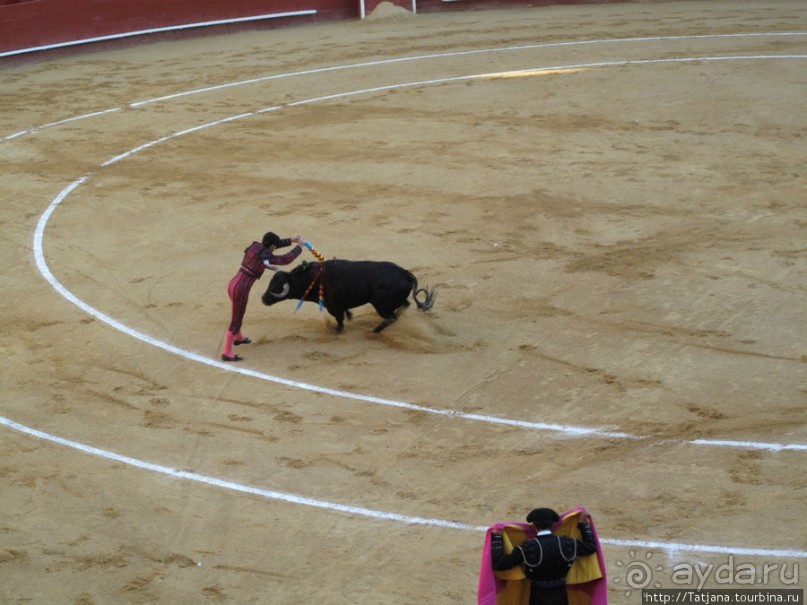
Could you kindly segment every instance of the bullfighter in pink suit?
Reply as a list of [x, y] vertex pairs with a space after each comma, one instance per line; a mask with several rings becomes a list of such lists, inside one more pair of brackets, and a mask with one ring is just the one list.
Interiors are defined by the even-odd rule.
[[[299, 244], [303, 244], [305, 240], [299, 235], [284, 239], [271, 232], [267, 232], [263, 237], [261, 242], [254, 242], [244, 250], [244, 256], [239, 269], [228, 285], [228, 294], [232, 302], [231, 322], [225, 335], [225, 342], [221, 356], [222, 360], [228, 362], [236, 362], [244, 359], [238, 355], [234, 354], [233, 346], [252, 343], [250, 339], [242, 335], [241, 328], [247, 305], [249, 294], [253, 284], [262, 276], [266, 268], [275, 269], [280, 265], [289, 264], [301, 254], [302, 249]], [[275, 249], [289, 246], [293, 243], [298, 244], [288, 253], [277, 256], [273, 254]]]

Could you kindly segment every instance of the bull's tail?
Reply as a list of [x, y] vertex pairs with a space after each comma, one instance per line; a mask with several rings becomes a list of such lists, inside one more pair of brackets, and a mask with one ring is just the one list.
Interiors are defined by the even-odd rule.
[[[418, 309], [425, 312], [431, 309], [436, 299], [437, 294], [436, 287], [429, 289], [427, 285], [425, 288], [419, 288], [417, 278], [413, 276], [414, 281], [413, 284], [412, 294]], [[425, 299], [421, 300], [417, 296], [422, 293]]]

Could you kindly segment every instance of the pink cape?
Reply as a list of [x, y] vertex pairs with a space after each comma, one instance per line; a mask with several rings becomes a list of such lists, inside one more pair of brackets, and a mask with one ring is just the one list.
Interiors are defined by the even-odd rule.
[[[491, 532], [495, 530], [499, 531], [507, 525], [522, 527], [529, 540], [535, 536], [536, 530], [531, 524], [521, 523], [497, 523], [487, 529], [483, 550], [478, 589], [478, 605], [497, 605], [497, 593], [504, 589], [505, 581], [496, 577], [493, 571], [491, 556]], [[591, 605], [607, 605], [607, 593], [606, 570], [597, 532], [593, 518], [590, 517], [591, 528], [597, 545], [596, 554], [604, 577], [584, 584], [574, 586], [588, 594], [591, 600]], [[561, 519], [573, 514], [584, 511], [584, 508], [577, 508], [561, 514]]]

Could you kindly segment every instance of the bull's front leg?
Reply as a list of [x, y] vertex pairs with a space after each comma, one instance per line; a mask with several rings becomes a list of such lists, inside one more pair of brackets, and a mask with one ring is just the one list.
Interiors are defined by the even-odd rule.
[[[344, 324], [345, 312], [344, 310], [340, 310], [332, 313], [333, 317], [334, 317], [337, 323], [335, 330], [337, 334], [342, 332], [344, 328]], [[347, 312], [349, 317], [350, 319], [350, 314], [351, 313]]]

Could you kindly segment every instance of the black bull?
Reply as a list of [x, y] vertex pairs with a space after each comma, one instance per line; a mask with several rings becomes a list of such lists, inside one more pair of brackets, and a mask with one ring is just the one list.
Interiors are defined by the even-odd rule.
[[[290, 299], [300, 299], [312, 302], [319, 302], [321, 284], [323, 288], [324, 306], [337, 322], [336, 331], [341, 332], [344, 327], [344, 318], [352, 319], [351, 309], [369, 303], [384, 320], [372, 330], [377, 334], [397, 320], [399, 313], [409, 306], [408, 298], [411, 293], [419, 310], [428, 311], [432, 306], [436, 296], [435, 289], [418, 288], [418, 281], [412, 273], [391, 262], [331, 260], [323, 262], [303, 263], [290, 272], [279, 271], [274, 274], [261, 300], [266, 306]], [[425, 295], [423, 300], [418, 299], [419, 294]]]

